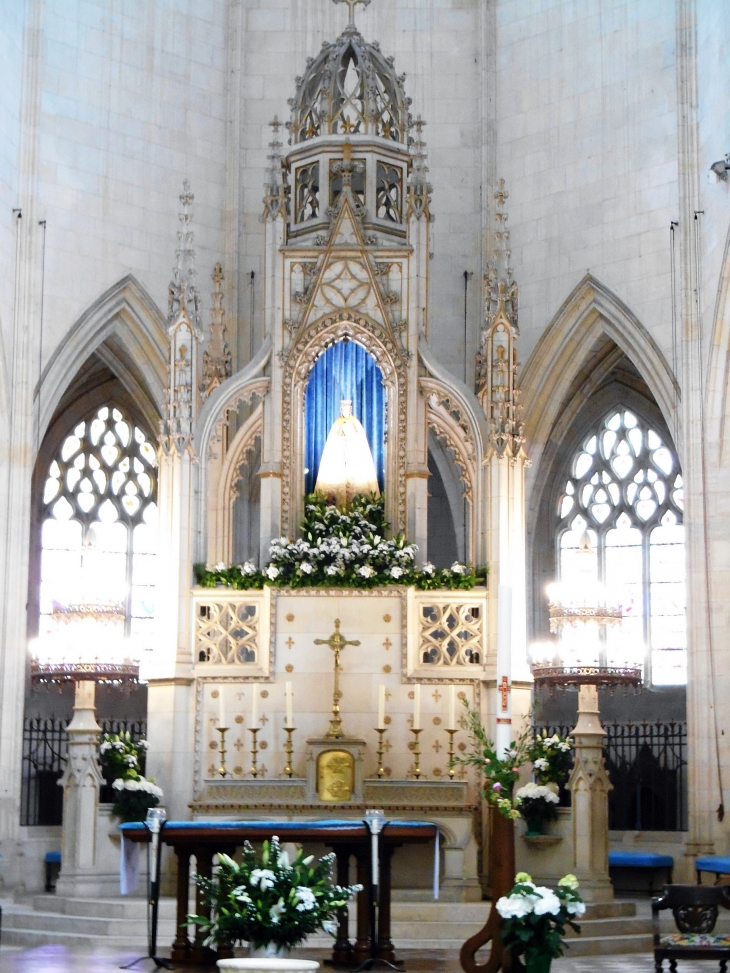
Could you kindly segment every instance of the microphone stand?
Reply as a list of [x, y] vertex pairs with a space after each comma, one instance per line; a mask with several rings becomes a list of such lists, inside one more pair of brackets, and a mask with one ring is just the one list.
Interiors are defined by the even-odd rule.
[[378, 956], [380, 912], [380, 869], [379, 836], [386, 824], [385, 816], [382, 810], [367, 810], [364, 821], [371, 833], [371, 864], [369, 888], [370, 906], [370, 945], [371, 955], [351, 972], [360, 973], [360, 971], [381, 969], [392, 970], [402, 973], [403, 966], [396, 965]]
[[174, 966], [169, 960], [157, 956], [157, 934], [161, 877], [161, 852], [162, 844], [160, 837], [166, 822], [164, 817], [148, 814], [145, 824], [151, 835], [151, 848], [148, 844], [148, 919], [151, 909], [151, 921], [148, 925], [148, 954], [137, 958], [119, 969], [130, 969], [146, 959], [151, 959], [156, 969], [164, 969], [173, 970]]

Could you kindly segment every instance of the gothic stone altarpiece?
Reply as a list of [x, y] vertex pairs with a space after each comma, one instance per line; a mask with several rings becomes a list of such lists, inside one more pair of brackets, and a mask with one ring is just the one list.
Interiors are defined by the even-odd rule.
[[[288, 152], [284, 153], [282, 123], [274, 119], [262, 218], [265, 232], [264, 342], [247, 366], [232, 376], [221, 291], [222, 268], [215, 268], [211, 328], [201, 327], [190, 227], [192, 193], [184, 190], [178, 265], [170, 291], [170, 383], [160, 468], [160, 512], [172, 538], [161, 552], [160, 631], [166, 660], [149, 684], [149, 767], [164, 787], [171, 816], [281, 816], [361, 815], [367, 806], [383, 807], [387, 815], [426, 818], [441, 824], [446, 846], [445, 882], [454, 898], [477, 898], [478, 792], [462, 770], [448, 778], [445, 700], [449, 683], [492, 719], [496, 680], [497, 591], [510, 590], [512, 614], [505, 624], [513, 662], [507, 677], [528, 699], [525, 655], [523, 478], [525, 463], [516, 387], [517, 291], [510, 272], [504, 186], [497, 193], [496, 257], [485, 282], [485, 312], [476, 393], [449, 376], [428, 348], [429, 270], [432, 216], [422, 119], [412, 119], [403, 81], [377, 44], [362, 39], [351, 12], [348, 28], [309, 62], [291, 103]], [[468, 511], [468, 560], [490, 568], [489, 590], [420, 592], [395, 586], [369, 591], [319, 589], [242, 591], [190, 588], [191, 565], [197, 561], [231, 563], [234, 545], [233, 506], [242, 467], [254, 449], [260, 449], [260, 564], [266, 563], [270, 541], [281, 535], [295, 536], [303, 513], [305, 392], [311, 367], [328, 346], [347, 338], [373, 355], [382, 375], [386, 401], [384, 489], [387, 519], [427, 556], [428, 433], [434, 433], [453, 457]], [[352, 781], [327, 796], [317, 785], [316, 765], [332, 706], [333, 655], [327, 644], [336, 617], [346, 638], [361, 643], [342, 650], [341, 709], [345, 739], [334, 742], [353, 759]], [[421, 778], [416, 781], [409, 728], [415, 683], [422, 684]], [[386, 686], [385, 774], [377, 779], [375, 718], [380, 684]], [[285, 777], [285, 683], [294, 687], [292, 777]], [[219, 776], [218, 723], [221, 693], [228, 724], [226, 777]], [[257, 777], [251, 776], [251, 723], [254, 693], [257, 697]], [[404, 884], [419, 883], [416, 863], [402, 872]]]

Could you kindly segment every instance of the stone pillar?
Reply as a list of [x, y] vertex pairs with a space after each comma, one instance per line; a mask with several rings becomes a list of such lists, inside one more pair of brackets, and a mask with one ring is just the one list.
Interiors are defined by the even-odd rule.
[[59, 784], [63, 789], [62, 865], [57, 884], [57, 893], [62, 896], [95, 894], [98, 881], [96, 866], [97, 861], [96, 828], [100, 786], [103, 780], [97, 756], [97, 745], [101, 730], [95, 718], [95, 681], [79, 681], [76, 686], [73, 718], [67, 729], [69, 740], [66, 767]]
[[579, 692], [578, 721], [572, 735], [575, 741], [575, 760], [568, 786], [572, 793], [573, 839], [573, 871], [579, 880], [583, 897], [588, 902], [604, 903], [613, 901], [613, 890], [608, 873], [608, 792], [612, 788], [603, 760], [603, 741], [605, 733], [600, 721], [597, 686], [580, 686]]

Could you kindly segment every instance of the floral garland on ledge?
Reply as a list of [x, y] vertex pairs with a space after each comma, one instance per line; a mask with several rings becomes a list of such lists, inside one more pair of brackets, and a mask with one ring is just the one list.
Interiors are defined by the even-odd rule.
[[406, 585], [428, 590], [440, 588], [468, 590], [486, 581], [486, 573], [456, 561], [450, 568], [437, 568], [429, 563], [419, 567], [415, 566], [416, 545], [407, 543], [402, 533], [391, 539], [385, 539], [389, 524], [385, 521], [384, 499], [357, 495], [346, 508], [337, 507], [320, 494], [310, 494], [305, 499], [305, 515], [302, 525], [302, 536], [294, 542], [283, 536], [271, 542], [268, 564], [260, 571], [252, 561], [227, 568], [222, 562], [211, 568], [201, 564], [193, 566], [197, 582], [202, 587], [226, 586], [236, 589], [259, 589], [266, 585], [294, 588], [328, 586], [368, 589], [391, 584]]

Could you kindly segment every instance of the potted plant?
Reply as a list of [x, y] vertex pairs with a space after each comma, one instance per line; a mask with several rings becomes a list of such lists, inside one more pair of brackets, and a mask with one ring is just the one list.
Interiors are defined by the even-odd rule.
[[[362, 887], [358, 886], [340, 887], [332, 884], [331, 871], [334, 854], [326, 855], [315, 864], [312, 856], [305, 857], [301, 849], [292, 863], [276, 837], [269, 841], [264, 841], [260, 856], [248, 842], [244, 846], [240, 864], [226, 854], [218, 853], [218, 872], [210, 879], [199, 877], [197, 881], [201, 892], [201, 901], [210, 915], [190, 915], [188, 919], [207, 933], [203, 945], [227, 947], [248, 944], [251, 957], [264, 957], [276, 963], [266, 963], [266, 968], [272, 970], [317, 969], [319, 964], [287, 959], [288, 952], [320, 928], [334, 936], [337, 929], [337, 915]], [[260, 959], [227, 959], [217, 961], [220, 970], [260, 969]]]
[[522, 872], [516, 875], [515, 884], [508, 895], [497, 900], [496, 908], [501, 918], [501, 933], [504, 946], [516, 957], [523, 956], [527, 973], [548, 973], [553, 959], [563, 955], [565, 943], [563, 939], [567, 925], [579, 934], [581, 929], [574, 921], [585, 913], [585, 906], [577, 890], [579, 884], [574, 875], [566, 875], [560, 880], [556, 889], [535, 886], [529, 874]]
[[148, 745], [145, 739], [134, 741], [128, 731], [117, 734], [104, 734], [99, 745], [99, 755], [105, 779], [110, 782], [114, 793], [114, 801], [112, 813], [124, 822], [135, 822], [144, 821], [148, 809], [158, 805], [163, 795], [162, 789], [139, 772]]
[[514, 796], [520, 813], [527, 823], [526, 835], [535, 837], [542, 834], [546, 823], [557, 819], [557, 807], [559, 803], [559, 797], [553, 790], [545, 785], [530, 782], [518, 789]]
[[567, 781], [573, 760], [573, 740], [568, 736], [561, 736], [556, 733], [550, 736], [545, 732], [536, 734], [529, 748], [529, 759], [532, 763], [534, 775], [537, 783], [549, 787], [557, 793], [560, 786]]

